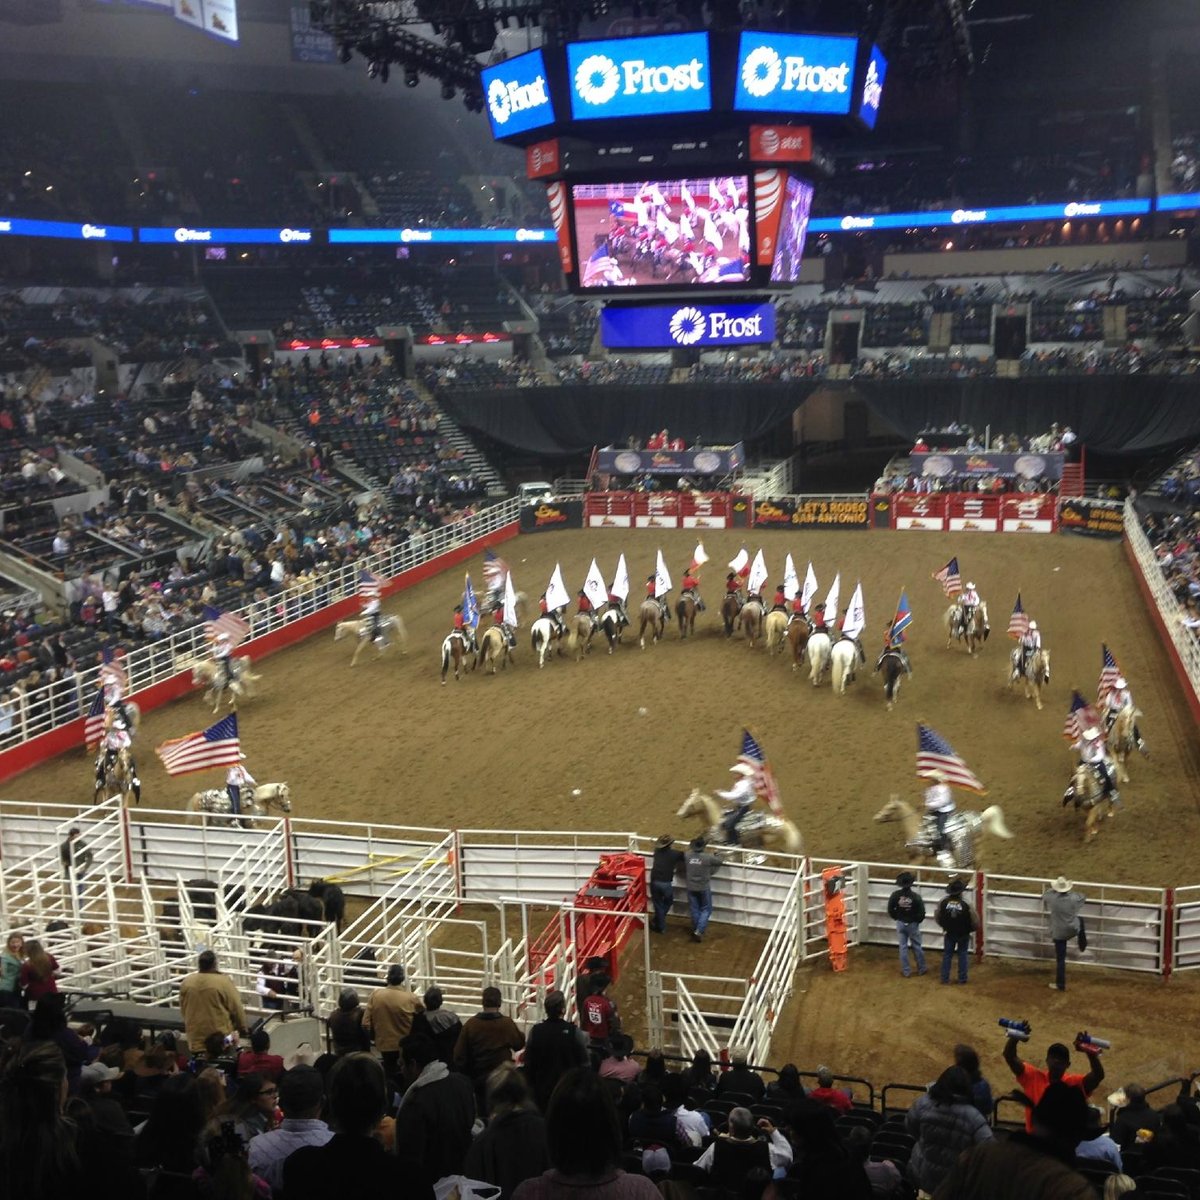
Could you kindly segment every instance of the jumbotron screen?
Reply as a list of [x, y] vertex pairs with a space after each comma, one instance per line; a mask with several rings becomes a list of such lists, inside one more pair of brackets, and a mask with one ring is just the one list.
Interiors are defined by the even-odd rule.
[[770, 280], [774, 283], [794, 283], [799, 281], [804, 248], [808, 230], [814, 189], [811, 183], [792, 175], [787, 180], [776, 253], [772, 262]]
[[752, 238], [748, 176], [739, 176], [571, 185], [571, 202], [579, 267], [579, 287], [586, 290], [742, 285], [750, 279]]

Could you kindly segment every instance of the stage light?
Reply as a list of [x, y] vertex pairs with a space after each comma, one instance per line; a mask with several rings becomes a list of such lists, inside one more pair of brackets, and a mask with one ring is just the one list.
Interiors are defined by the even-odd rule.
[[409, 88], [414, 88], [418, 86], [420, 81], [419, 73], [416, 68], [410, 67], [406, 67], [404, 74], [404, 85]]

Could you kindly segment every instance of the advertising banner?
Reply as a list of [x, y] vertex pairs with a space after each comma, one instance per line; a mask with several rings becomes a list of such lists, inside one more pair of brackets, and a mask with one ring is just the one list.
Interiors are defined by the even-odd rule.
[[276, 228], [239, 228], [141, 227], [138, 231], [138, 240], [143, 243], [162, 243], [216, 245], [237, 243], [250, 244], [312, 245], [314, 238], [312, 229]]
[[74, 240], [88, 240], [132, 242], [134, 230], [130, 227], [107, 225], [96, 223], [79, 223], [33, 219], [0, 217], [0, 235], [60, 238]]
[[584, 499], [587, 528], [630, 528], [633, 524], [634, 500], [633, 493], [624, 492], [587, 493]]
[[810, 126], [764, 125], [751, 124], [749, 128], [751, 161], [769, 163], [801, 163], [811, 161], [813, 150], [812, 130]]
[[936, 495], [909, 493], [897, 493], [892, 498], [892, 509], [894, 516], [896, 529], [909, 530], [944, 531], [946, 527], [946, 499], [944, 495]]
[[551, 176], [559, 171], [561, 163], [560, 145], [558, 139], [549, 139], [526, 147], [526, 162], [527, 178], [533, 179]]
[[787, 171], [777, 168], [764, 168], [754, 171], [754, 192], [756, 243], [756, 262], [759, 267], [770, 267], [774, 261], [778, 245], [778, 231], [783, 211]]
[[566, 275], [574, 270], [574, 259], [569, 228], [569, 190], [566, 183], [560, 180], [547, 183], [547, 199], [558, 247], [561, 268]]
[[948, 524], [949, 530], [955, 532], [995, 532], [999, 529], [1000, 505], [1000, 498], [996, 496], [978, 495], [970, 493], [953, 493], [946, 496]]
[[211, 35], [230, 42], [237, 42], [239, 38], [237, 0], [203, 0], [204, 30]]
[[914, 464], [921, 461], [921, 475], [941, 478], [958, 475], [977, 477], [996, 475], [1015, 476], [1027, 479], [1044, 479], [1056, 481], [1061, 478], [1064, 455], [1060, 453], [1023, 453], [1015, 454], [961, 451], [944, 453], [940, 452], [914, 456]]
[[559, 529], [581, 529], [584, 524], [584, 505], [582, 500], [543, 502], [535, 506], [531, 505], [521, 508], [519, 521], [521, 533], [528, 533]]
[[337, 47], [332, 36], [321, 30], [313, 28], [308, 5], [293, 5], [290, 10], [291, 54], [292, 61], [297, 62], [319, 64], [334, 64], [337, 60]]
[[892, 527], [892, 496], [883, 494], [878, 494], [871, 497], [872, 528], [881, 529], [888, 529]]
[[753, 524], [757, 527], [797, 529], [867, 529], [870, 523], [870, 504], [866, 496], [848, 499], [788, 497], [755, 501], [753, 507]]
[[680, 528], [680, 499], [678, 493], [635, 493], [633, 497], [634, 505], [634, 528]]
[[1123, 504], [1107, 502], [1091, 501], [1080, 498], [1060, 499], [1058, 510], [1058, 523], [1061, 531], [1108, 538], [1121, 538], [1124, 533], [1124, 515]]
[[1117, 199], [1032, 205], [878, 214], [849, 215], [813, 218], [811, 227], [814, 232], [824, 232], [941, 227], [949, 224], [958, 225], [992, 224], [1040, 219], [1053, 220], [1147, 215], [1151, 209], [1151, 201], [1147, 199]]
[[813, 35], [743, 31], [740, 36], [734, 99], [735, 111], [846, 114], [850, 111], [858, 42], [854, 37]]
[[872, 45], [868, 56], [863, 85], [859, 97], [856, 114], [868, 129], [874, 129], [880, 110], [888, 65], [887, 60], [876, 45]]
[[681, 526], [685, 528], [700, 529], [717, 528], [721, 529], [731, 527], [731, 496], [726, 493], [715, 493], [709, 494], [689, 492], [680, 493]]
[[602, 344], [610, 348], [669, 348], [675, 346], [705, 348], [773, 343], [775, 335], [775, 313], [773, 304], [728, 304], [688, 303], [684, 304], [628, 307], [606, 307], [602, 310], [600, 327]]
[[728, 447], [693, 448], [679, 451], [657, 450], [653, 451], [606, 448], [597, 452], [596, 468], [601, 474], [634, 475], [650, 474], [679, 475], [697, 474], [702, 475], [727, 474], [739, 468], [744, 461], [744, 446], [740, 442]]
[[1018, 496], [1006, 495], [1001, 498], [1001, 532], [1024, 532], [1045, 533], [1055, 532], [1057, 516], [1057, 498], [1053, 495]]
[[174, 7], [173, 11], [175, 18], [199, 29], [205, 29], [205, 23], [202, 9], [204, 0], [174, 0]]
[[712, 106], [708, 34], [701, 31], [657, 36], [573, 43], [566, 45], [570, 102], [573, 118], [583, 120], [647, 116], [657, 118], [671, 113], [708, 112]]
[[484, 68], [480, 74], [487, 112], [494, 138], [500, 139], [542, 128], [555, 122], [556, 114], [547, 82], [543, 50], [535, 49], [496, 65]]

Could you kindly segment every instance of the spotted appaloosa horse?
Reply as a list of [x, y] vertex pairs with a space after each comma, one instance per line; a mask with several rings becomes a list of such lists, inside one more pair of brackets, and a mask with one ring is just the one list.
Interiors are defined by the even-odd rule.
[[469, 669], [473, 670], [476, 664], [476, 657], [469, 651], [467, 641], [464, 635], [456, 630], [446, 636], [442, 644], [441, 661], [441, 684], [445, 684], [449, 669], [453, 664], [454, 676], [457, 681], [468, 668], [466, 663], [469, 656], [471, 660]]

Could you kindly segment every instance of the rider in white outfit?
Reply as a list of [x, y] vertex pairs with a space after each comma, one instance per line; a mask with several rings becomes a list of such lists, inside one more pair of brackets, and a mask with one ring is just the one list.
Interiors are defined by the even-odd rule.
[[968, 626], [975, 610], [981, 602], [980, 597], [973, 582], [968, 582], [959, 597], [959, 603], [963, 614], [962, 618], [964, 627]]
[[[131, 751], [132, 740], [127, 723], [121, 714], [122, 710], [113, 708], [110, 712], [106, 722], [107, 728], [101, 743], [101, 749], [95, 766], [96, 784], [98, 788], [103, 787], [108, 772], [115, 763], [118, 756], [122, 751]], [[140, 780], [138, 776], [136, 766], [130, 753], [131, 784], [136, 802], [140, 802]]]
[[213, 660], [219, 665], [222, 673], [216, 681], [218, 687], [230, 687], [234, 680], [232, 668], [232, 642], [229, 634], [225, 632], [219, 632], [213, 642], [212, 651]]
[[235, 817], [240, 816], [241, 791], [242, 787], [253, 787], [256, 781], [244, 765], [245, 757], [244, 753], [239, 753], [239, 763], [230, 766], [227, 775], [227, 784], [226, 789], [230, 800], [231, 810]]
[[1022, 655], [1022, 675], [1028, 675], [1029, 665], [1034, 654], [1042, 648], [1042, 641], [1036, 620], [1030, 620], [1025, 633], [1021, 636], [1020, 644]]
[[[1133, 709], [1134, 703], [1126, 679], [1118, 676], [1105, 701], [1105, 733], [1110, 731], [1118, 716], [1126, 707]], [[1143, 754], [1148, 756], [1148, 752], [1135, 721], [1133, 733], [1136, 746]]]
[[363, 605], [362, 610], [363, 617], [369, 620], [368, 634], [373, 642], [378, 641], [382, 638], [381, 611], [381, 598], [373, 597]]
[[933, 782], [925, 789], [924, 796], [926, 812], [933, 815], [936, 829], [936, 837], [931, 848], [935, 853], [946, 848], [946, 823], [949, 817], [955, 810], [955, 803], [951, 789], [946, 780], [946, 775], [940, 771], [933, 771], [930, 776]]
[[[1080, 762], [1091, 768], [1103, 790], [1102, 794], [1110, 798], [1114, 804], [1119, 803], [1119, 794], [1104, 740], [1097, 728], [1087, 728], [1080, 739], [1071, 746], [1080, 753]], [[1070, 785], [1066, 791], [1062, 802], [1064, 806], [1075, 797], [1074, 785]]]
[[737, 826], [753, 806], [757, 798], [757, 793], [753, 782], [754, 768], [747, 764], [739, 762], [729, 770], [740, 777], [728, 791], [718, 789], [715, 794], [723, 800], [732, 805], [721, 822], [729, 843], [736, 845], [739, 841]]

